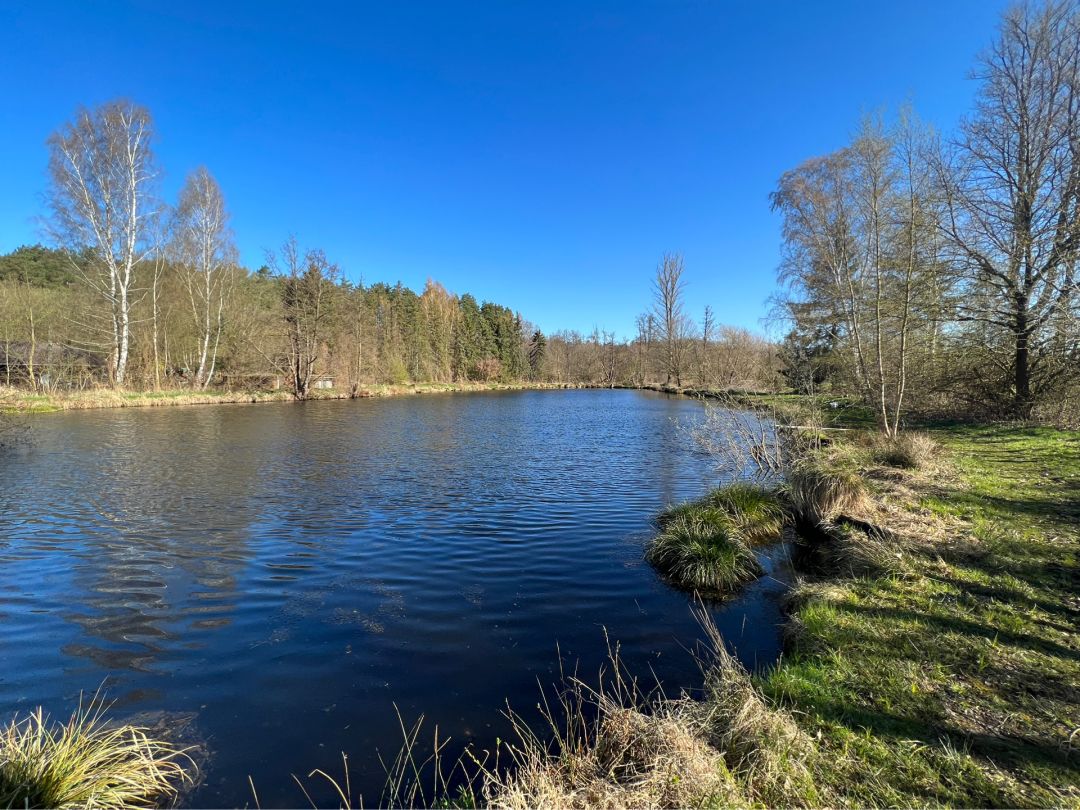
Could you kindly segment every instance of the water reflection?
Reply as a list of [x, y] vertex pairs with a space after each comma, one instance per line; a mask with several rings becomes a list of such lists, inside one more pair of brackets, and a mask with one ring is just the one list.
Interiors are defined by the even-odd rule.
[[[199, 805], [248, 804], [247, 775], [257, 780], [262, 806], [293, 805], [300, 799], [287, 774], [333, 763], [339, 751], [349, 751], [357, 789], [377, 797], [381, 773], [373, 752], [396, 750], [399, 734], [394, 704], [408, 717], [424, 712], [448, 734], [481, 742], [507, 733], [503, 700], [524, 708], [535, 704], [537, 678], [547, 683], [557, 675], [556, 647], [589, 672], [603, 659], [603, 629], [621, 641], [628, 664], [655, 670], [673, 690], [697, 679], [686, 648], [697, 635], [686, 596], [663, 585], [640, 559], [651, 515], [667, 503], [698, 495], [713, 477], [705, 460], [692, 454], [671, 420], [701, 415], [695, 401], [622, 391], [577, 391], [429, 397], [378, 401], [76, 413], [40, 419], [33, 452], [0, 466], [0, 565], [0, 618], [4, 623], [0, 703], [6, 710], [39, 703], [63, 712], [77, 693], [104, 681], [130, 711], [189, 712], [213, 749], [206, 782], [189, 801]], [[765, 578], [749, 597], [717, 610], [721, 626], [749, 664], [777, 649], [775, 584]]]

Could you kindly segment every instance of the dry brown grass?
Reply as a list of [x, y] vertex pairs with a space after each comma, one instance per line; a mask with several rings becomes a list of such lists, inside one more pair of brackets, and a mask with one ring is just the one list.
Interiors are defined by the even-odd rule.
[[842, 513], [848, 513], [863, 508], [867, 502], [866, 486], [858, 470], [837, 460], [809, 457], [792, 465], [787, 476], [786, 492], [794, 512], [803, 520], [811, 524], [819, 524], [830, 520]]
[[700, 657], [705, 683], [702, 698], [645, 696], [623, 672], [615, 650], [609, 680], [594, 690], [575, 678], [554, 704], [544, 703], [551, 739], [545, 742], [516, 717], [521, 742], [512, 748], [513, 768], [486, 774], [482, 802], [500, 808], [568, 807], [583, 808], [805, 806], [823, 801], [812, 776], [816, 747], [788, 713], [769, 704], [740, 663], [728, 651], [709, 615], [701, 608], [696, 612], [706, 632], [706, 650]]
[[923, 469], [931, 467], [941, 451], [936, 442], [926, 433], [918, 432], [914, 433], [904, 433], [891, 439], [883, 439], [877, 446], [875, 455], [883, 463], [889, 466], [908, 470]]

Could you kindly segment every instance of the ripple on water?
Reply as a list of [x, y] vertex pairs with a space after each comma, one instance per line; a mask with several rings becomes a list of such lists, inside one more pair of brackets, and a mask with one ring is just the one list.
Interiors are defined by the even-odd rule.
[[[205, 781], [184, 802], [231, 807], [249, 802], [248, 774], [256, 781], [262, 806], [295, 805], [302, 798], [287, 775], [335, 765], [338, 751], [349, 752], [355, 788], [377, 798], [382, 781], [375, 751], [397, 751], [400, 735], [395, 705], [409, 721], [423, 712], [447, 735], [486, 744], [508, 733], [504, 700], [526, 713], [536, 702], [537, 684], [557, 677], [560, 654], [584, 673], [596, 671], [605, 655], [604, 633], [619, 641], [628, 664], [655, 673], [673, 690], [696, 683], [696, 668], [687, 650], [697, 636], [687, 596], [662, 584], [640, 557], [652, 517], [663, 505], [697, 496], [715, 479], [704, 459], [687, 449], [673, 420], [699, 418], [701, 405], [691, 400], [627, 391], [526, 392], [251, 407], [151, 409], [58, 414], [37, 423], [33, 449], [0, 469], [0, 617], [5, 627], [0, 706], [10, 710], [40, 703], [53, 712], [67, 712], [77, 693], [105, 682], [125, 712], [164, 712], [189, 718], [212, 749]], [[713, 608], [722, 629], [747, 663], [770, 660], [777, 647], [776, 581], [766, 578], [750, 587], [747, 597]]]

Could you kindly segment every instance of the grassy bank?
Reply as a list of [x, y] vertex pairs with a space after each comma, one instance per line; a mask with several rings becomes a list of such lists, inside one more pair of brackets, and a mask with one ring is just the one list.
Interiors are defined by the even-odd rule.
[[[475, 802], [505, 807], [762, 806], [908, 806], [1023, 807], [1080, 806], [1080, 434], [1034, 428], [949, 426], [932, 430], [936, 446], [924, 438], [895, 445], [859, 432], [836, 434], [788, 480], [789, 506], [798, 512], [796, 491], [817, 507], [803, 511], [802, 577], [790, 596], [785, 656], [772, 670], [751, 677], [726, 653], [719, 637], [703, 670], [703, 689], [682, 698], [643, 696], [613, 664], [605, 687], [574, 682], [545, 720], [558, 733], [546, 742], [524, 729], [510, 770], [485, 774]], [[851, 485], [851, 495], [837, 499], [830, 493]]]
[[932, 431], [945, 455], [927, 471], [907, 471], [880, 462], [890, 456], [853, 442], [847, 454], [866, 480], [872, 498], [863, 516], [888, 529], [892, 550], [901, 564], [888, 576], [810, 578], [792, 597], [791, 643], [782, 665], [758, 681], [766, 697], [793, 713], [831, 763], [818, 774], [822, 788], [859, 805], [1051, 806], [1080, 802], [1080, 434], [1034, 428], [953, 426]]
[[[293, 395], [286, 390], [266, 391], [234, 391], [212, 390], [201, 392], [184, 389], [157, 391], [130, 391], [105, 388], [47, 394], [37, 394], [20, 389], [0, 387], [0, 412], [15, 413], [46, 413], [68, 410], [189, 405], [254, 403], [295, 401]], [[311, 391], [307, 400], [333, 400], [425, 394], [515, 390], [541, 390], [579, 387], [555, 384], [524, 383], [430, 383], [401, 385], [387, 384], [362, 386], [355, 393], [331, 389]]]

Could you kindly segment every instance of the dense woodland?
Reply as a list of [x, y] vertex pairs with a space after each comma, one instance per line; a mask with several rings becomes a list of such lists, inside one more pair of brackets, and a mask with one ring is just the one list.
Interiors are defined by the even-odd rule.
[[682, 256], [666, 253], [652, 276], [654, 299], [637, 319], [636, 335], [619, 338], [609, 331], [543, 333], [511, 307], [453, 293], [431, 280], [421, 292], [383, 282], [364, 285], [320, 251], [287, 239], [257, 270], [239, 266], [223, 191], [205, 167], [192, 172], [173, 205], [159, 198], [151, 113], [125, 100], [82, 111], [50, 137], [49, 244], [23, 247], [0, 259], [0, 384], [52, 391], [103, 385], [142, 389], [287, 387], [302, 399], [316, 386], [355, 392], [374, 383], [520, 381], [768, 390], [779, 388], [857, 397], [872, 406], [882, 429], [894, 434], [911, 413], [1075, 421], [1080, 407], [1080, 305], [1075, 268], [1080, 251], [1080, 21], [1072, 3], [1016, 7], [1004, 16], [997, 41], [975, 62], [976, 104], [955, 133], [934, 132], [908, 107], [895, 116], [869, 115], [839, 151], [809, 160], [783, 175], [770, 199], [782, 222], [783, 255], [772, 319], [785, 335], [778, 345], [745, 330], [718, 325], [707, 306], [700, 315], [687, 312]]
[[[354, 284], [318, 250], [303, 250], [290, 239], [257, 270], [250, 271], [230, 261], [207, 269], [195, 269], [168, 253], [143, 259], [130, 292], [130, 337], [123, 386], [136, 389], [191, 387], [265, 388], [281, 385], [305, 395], [320, 381], [346, 391], [378, 383], [528, 381], [609, 385], [663, 383], [730, 388], [764, 388], [776, 378], [774, 348], [768, 341], [745, 330], [718, 326], [707, 309], [700, 325], [683, 314], [681, 281], [672, 311], [650, 310], [637, 318], [639, 333], [631, 340], [619, 340], [609, 331], [543, 333], [509, 307], [449, 292], [433, 280], [419, 293], [395, 283]], [[83, 277], [94, 256], [34, 245], [0, 257], [0, 384], [58, 390], [115, 384], [118, 350], [114, 348], [109, 302]], [[669, 333], [679, 350], [669, 353]]]

